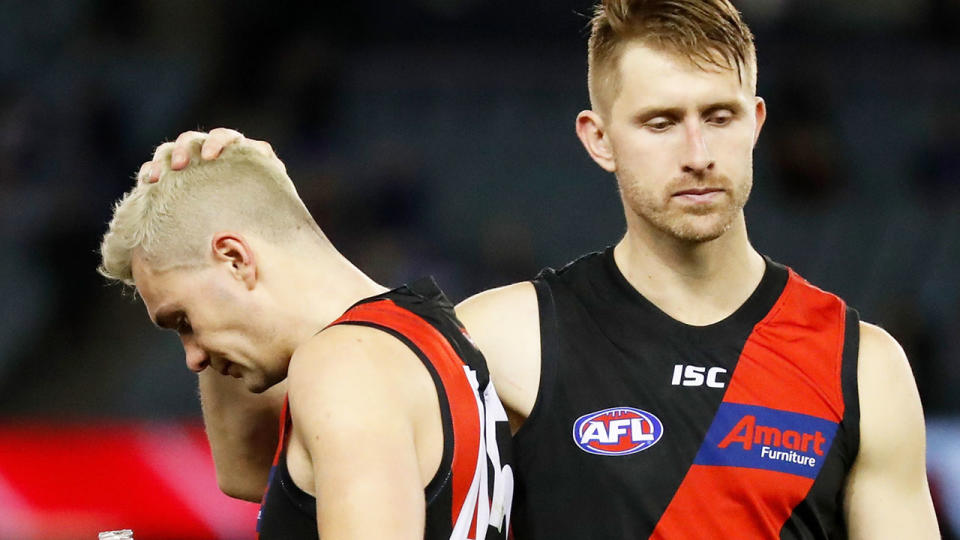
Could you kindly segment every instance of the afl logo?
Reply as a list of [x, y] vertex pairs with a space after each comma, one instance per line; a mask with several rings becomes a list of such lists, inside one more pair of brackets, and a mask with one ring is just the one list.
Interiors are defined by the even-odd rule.
[[639, 409], [628, 407], [615, 407], [587, 414], [576, 420], [573, 429], [573, 438], [578, 447], [584, 451], [592, 454], [618, 456], [633, 454], [649, 448], [658, 442], [663, 433], [663, 425], [655, 415]]

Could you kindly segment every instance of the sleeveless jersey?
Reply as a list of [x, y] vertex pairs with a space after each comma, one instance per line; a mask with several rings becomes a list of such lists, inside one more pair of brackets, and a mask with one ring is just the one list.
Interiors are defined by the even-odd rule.
[[[498, 398], [483, 358], [456, 317], [452, 306], [431, 278], [424, 278], [412, 284], [360, 301], [330, 325], [361, 325], [384, 331], [406, 344], [421, 360], [433, 379], [439, 400], [443, 431], [443, 454], [437, 473], [425, 488], [426, 510], [425, 539], [506, 539], [509, 529], [513, 487], [513, 477], [509, 427], [506, 414]], [[260, 540], [318, 539], [315, 499], [293, 483], [286, 462], [286, 442], [291, 422], [285, 403], [281, 421], [280, 441], [259, 515], [257, 528]]]
[[762, 282], [743, 305], [725, 320], [706, 326], [691, 326], [675, 321], [638, 293], [618, 270], [611, 249], [585, 256], [559, 271], [545, 270], [534, 280], [539, 305], [542, 358], [540, 389], [533, 411], [513, 441], [518, 471], [514, 527], [517, 539], [594, 539], [845, 538], [842, 508], [845, 479], [859, 449], [859, 412], [856, 377], [859, 336], [858, 315], [838, 298], [811, 286], [791, 270], [767, 259]]

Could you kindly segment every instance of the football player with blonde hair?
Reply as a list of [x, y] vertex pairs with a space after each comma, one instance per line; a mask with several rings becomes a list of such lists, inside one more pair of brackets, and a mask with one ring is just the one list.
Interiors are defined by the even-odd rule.
[[[753, 184], [753, 151], [767, 117], [766, 103], [756, 95], [757, 60], [752, 35], [730, 0], [604, 0], [596, 6], [588, 47], [590, 109], [578, 113], [575, 131], [591, 159], [617, 179], [627, 230], [618, 244], [580, 258], [560, 270], [547, 269], [534, 279], [481, 293], [459, 304], [457, 311], [486, 357], [514, 428], [517, 471], [515, 530], [517, 539], [648, 538], [939, 538], [925, 471], [923, 412], [910, 368], [899, 344], [881, 328], [864, 322], [841, 298], [814, 287], [788, 268], [758, 253], [749, 241], [743, 209]], [[244, 138], [226, 129], [203, 145], [207, 159]]]
[[[340, 254], [324, 235], [300, 199], [281, 162], [262, 151], [262, 145], [238, 143], [218, 158], [177, 172], [168, 168], [173, 144], [163, 145], [155, 156], [162, 182], [139, 182], [118, 202], [101, 246], [101, 274], [137, 289], [152, 322], [179, 335], [189, 369], [199, 374], [203, 408], [220, 486], [229, 495], [262, 502], [257, 531], [261, 540], [305, 538], [505, 539], [509, 529], [512, 477], [506, 419], [482, 358], [454, 316], [453, 307], [429, 277], [392, 290], [375, 283]], [[199, 162], [200, 139], [180, 147]]]

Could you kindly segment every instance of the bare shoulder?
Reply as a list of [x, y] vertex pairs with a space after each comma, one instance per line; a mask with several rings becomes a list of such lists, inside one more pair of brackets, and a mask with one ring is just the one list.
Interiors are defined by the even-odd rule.
[[[328, 404], [335, 406], [362, 403], [372, 405], [382, 402], [394, 407], [401, 403], [416, 406], [416, 394], [403, 389], [427, 390], [426, 396], [433, 395], [430, 376], [414, 352], [400, 341], [386, 332], [360, 325], [340, 325], [325, 329], [297, 348], [290, 362], [287, 380], [292, 413], [296, 416], [297, 410], [315, 410]], [[305, 404], [304, 408], [295, 407], [301, 403]]]
[[850, 538], [938, 538], [936, 522], [926, 480], [925, 465], [925, 431], [922, 407], [916, 385], [904, 351], [890, 334], [878, 326], [861, 322], [858, 379], [860, 411], [860, 449], [848, 478], [845, 501]]
[[[876, 432], [883, 434], [893, 428], [923, 431], [923, 421], [919, 397], [911, 369], [903, 349], [895, 339], [885, 330], [869, 323], [860, 322], [860, 347], [858, 361], [858, 382], [861, 410], [861, 429], [864, 443], [868, 445], [872, 434]], [[902, 423], [891, 422], [892, 419], [900, 419]]]
[[885, 330], [875, 325], [860, 322], [860, 348], [858, 362], [858, 388], [859, 392], [861, 445], [858, 461], [864, 463], [873, 463], [881, 467], [901, 459], [901, 454], [918, 454], [922, 457], [925, 435], [923, 413], [917, 387], [905, 353], [897, 341]]
[[457, 307], [458, 314], [463, 310], [473, 311], [478, 310], [512, 308], [537, 308], [536, 293], [533, 283], [529, 281], [524, 281], [483, 291], [472, 296], [461, 302]]
[[865, 322], [860, 322], [860, 340], [858, 376], [862, 392], [866, 384], [866, 390], [891, 391], [906, 391], [911, 389], [915, 390], [912, 373], [904, 351], [896, 339], [881, 327]]
[[[288, 372], [289, 403], [293, 424], [286, 462], [294, 481], [315, 488], [320, 538], [393, 538], [422, 536], [424, 508], [423, 488], [436, 472], [442, 458], [443, 432], [437, 394], [430, 375], [416, 354], [405, 344], [390, 334], [374, 328], [355, 325], [337, 325], [321, 332], [299, 347], [291, 360]], [[298, 451], [300, 458], [291, 462]], [[368, 508], [378, 508], [373, 515]]]
[[486, 358], [495, 386], [511, 418], [511, 423], [515, 430], [530, 413], [535, 402], [539, 386], [540, 366], [540, 337], [538, 303], [534, 285], [530, 282], [522, 282], [482, 292], [467, 299], [458, 305], [456, 309], [458, 316]]

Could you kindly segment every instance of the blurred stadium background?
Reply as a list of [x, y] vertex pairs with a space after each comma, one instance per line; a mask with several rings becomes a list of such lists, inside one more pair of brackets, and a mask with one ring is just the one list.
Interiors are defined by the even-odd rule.
[[[489, 287], [529, 278], [542, 266], [554, 266], [617, 241], [624, 225], [613, 181], [590, 162], [573, 134], [573, 117], [588, 104], [585, 83], [586, 0], [417, 0], [297, 4], [246, 1], [0, 0], [0, 424], [0, 539], [95, 538], [96, 531], [132, 527], [139, 538], [250, 538], [256, 506], [232, 502], [216, 491], [200, 426], [195, 377], [185, 369], [177, 339], [152, 329], [139, 303], [95, 274], [98, 243], [114, 201], [131, 185], [132, 174], [157, 144], [185, 130], [229, 126], [273, 144], [323, 228], [349, 257], [386, 285], [429, 273], [436, 276], [455, 300]], [[946, 539], [960, 526], [960, 222], [960, 0], [840, 2], [828, 0], [742, 0], [737, 2], [757, 36], [761, 93], [767, 100], [770, 115], [756, 154], [755, 192], [747, 211], [753, 243], [762, 251], [844, 298], [899, 339], [912, 362], [928, 417], [929, 472]]]

